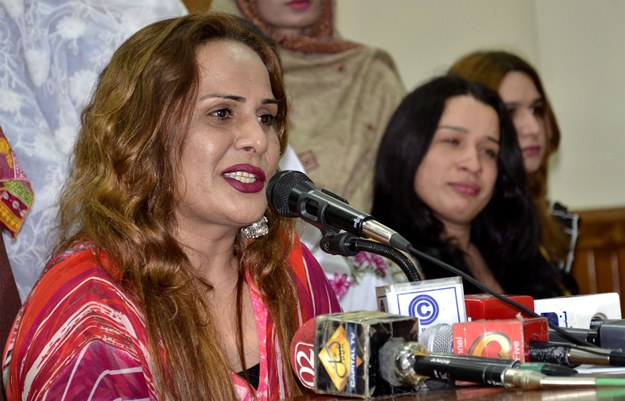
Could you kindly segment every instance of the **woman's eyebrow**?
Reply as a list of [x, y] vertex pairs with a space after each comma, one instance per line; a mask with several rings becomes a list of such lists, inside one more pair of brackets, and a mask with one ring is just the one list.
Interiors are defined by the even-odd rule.
[[[466, 128], [458, 126], [446, 125], [442, 125], [438, 126], [437, 130], [444, 129], [448, 129], [457, 132], [465, 134], [468, 134], [469, 132]], [[485, 138], [489, 141], [490, 141], [499, 145], [500, 141], [494, 137], [493, 136], [485, 135]]]
[[243, 103], [246, 101], [245, 97], [235, 95], [231, 95], [219, 93], [211, 93], [213, 94], [208, 94], [200, 97], [200, 100], [202, 100], [210, 98], [219, 98], [233, 100], [237, 102]]
[[[208, 94], [201, 97], [200, 96], [200, 100], [203, 100], [211, 98], [218, 98], [232, 100], [239, 103], [246, 103], [246, 98], [242, 96], [225, 94], [219, 93], [211, 93], [213, 94]], [[271, 98], [261, 100], [261, 104], [278, 104], [278, 100]]]

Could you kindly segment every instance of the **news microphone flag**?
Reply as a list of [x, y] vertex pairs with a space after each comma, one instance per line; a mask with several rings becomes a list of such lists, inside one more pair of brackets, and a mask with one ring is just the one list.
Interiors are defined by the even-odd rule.
[[418, 318], [421, 331], [437, 324], [444, 323], [450, 324], [466, 320], [466, 313], [462, 280], [459, 276], [445, 278], [375, 287], [378, 301], [378, 310], [387, 313], [414, 317]]
[[495, 358], [516, 359], [522, 362], [529, 362], [530, 341], [548, 342], [548, 324], [546, 318], [530, 318], [528, 319], [482, 320], [453, 324], [454, 353], [458, 355], [466, 355]]
[[555, 326], [571, 328], [581, 328], [588, 329], [596, 323], [606, 319], [621, 319], [621, 315], [620, 298], [618, 293], [604, 293], [600, 294], [590, 294], [534, 300], [534, 309], [536, 313], [546, 317]]
[[[478, 320], [489, 320], [512, 319], [521, 316], [529, 318], [534, 317], [499, 299], [490, 294], [483, 293], [481, 294], [469, 294], [464, 297], [465, 301], [467, 321]], [[508, 299], [526, 307], [526, 308], [534, 312], [534, 300], [531, 296], [517, 295], [505, 295]]]

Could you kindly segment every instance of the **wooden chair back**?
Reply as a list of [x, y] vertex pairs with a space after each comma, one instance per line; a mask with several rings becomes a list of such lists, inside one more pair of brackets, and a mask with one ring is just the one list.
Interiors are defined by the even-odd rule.
[[581, 294], [589, 294], [611, 292], [619, 292], [621, 305], [621, 312], [625, 314], [625, 298], [622, 291], [625, 287], [625, 207], [619, 208], [584, 210], [575, 211], [580, 217], [580, 230], [572, 269], [572, 273], [579, 285]]

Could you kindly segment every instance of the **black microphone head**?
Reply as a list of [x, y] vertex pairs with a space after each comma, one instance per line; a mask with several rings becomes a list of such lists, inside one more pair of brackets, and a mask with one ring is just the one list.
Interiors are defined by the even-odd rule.
[[281, 216], [286, 217], [298, 217], [298, 214], [290, 210], [289, 203], [289, 199], [292, 189], [297, 185], [303, 182], [308, 182], [313, 184], [312, 180], [305, 174], [299, 171], [291, 170], [284, 170], [276, 173], [268, 182], [266, 190], [266, 194], [269, 206], [273, 210]]

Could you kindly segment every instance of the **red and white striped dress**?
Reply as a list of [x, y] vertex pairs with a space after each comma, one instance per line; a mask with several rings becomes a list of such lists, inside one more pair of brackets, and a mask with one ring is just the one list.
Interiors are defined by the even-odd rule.
[[[141, 307], [135, 298], [120, 286], [116, 278], [98, 264], [95, 254], [97, 250], [91, 244], [85, 244], [60, 256], [46, 270], [21, 309], [4, 352], [3, 373], [8, 401], [58, 400], [63, 401], [108, 400], [157, 400], [148, 347], [148, 337]], [[248, 277], [255, 315], [260, 347], [260, 378], [257, 390], [252, 394], [244, 379], [232, 371], [231, 376], [240, 400], [276, 400], [288, 397], [284, 382], [287, 367], [283, 366], [279, 357], [279, 347], [271, 318], [255, 286]], [[298, 243], [288, 260], [296, 273], [300, 287], [300, 324], [317, 315], [340, 311], [340, 306], [319, 265], [307, 249]]]

